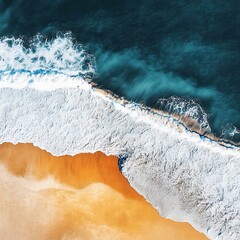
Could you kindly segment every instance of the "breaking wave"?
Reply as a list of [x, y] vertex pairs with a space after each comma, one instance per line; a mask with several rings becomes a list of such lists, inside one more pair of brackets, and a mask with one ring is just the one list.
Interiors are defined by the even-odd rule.
[[192, 99], [186, 99], [175, 96], [172, 96], [168, 98], [163, 98], [159, 99], [158, 104], [160, 109], [167, 112], [171, 115], [180, 117], [179, 118], [179, 120], [183, 121], [187, 126], [203, 133], [210, 133], [211, 131], [210, 124], [209, 126], [208, 120], [208, 116], [207, 114], [197, 102]]
[[[58, 33], [54, 39], [48, 39], [39, 34], [27, 41], [20, 38], [10, 37], [4, 37], [0, 38], [0, 87], [13, 87], [13, 83], [16, 88], [30, 87], [44, 90], [65, 87], [77, 87], [82, 83], [78, 80], [83, 79], [89, 81], [93, 79], [96, 73], [96, 65], [94, 56], [86, 52], [83, 46], [76, 41], [72, 36], [70, 32], [66, 33]], [[163, 111], [172, 116], [182, 123], [188, 128], [203, 134], [211, 134], [211, 128], [208, 119], [208, 115], [198, 103], [192, 99], [186, 99], [175, 96], [159, 99], [158, 108]], [[227, 140], [234, 141], [234, 137], [239, 134], [239, 130], [230, 124], [223, 129], [221, 137]], [[65, 74], [68, 78], [64, 79]]]
[[235, 127], [235, 126], [231, 124], [227, 124], [223, 129], [222, 132], [221, 137], [228, 140], [233, 140], [234, 136], [239, 136], [240, 134], [240, 130]]
[[86, 52], [81, 44], [77, 43], [70, 33], [63, 34], [58, 34], [55, 38], [50, 40], [39, 34], [34, 37], [28, 42], [24, 42], [22, 38], [8, 37], [4, 37], [0, 39], [0, 71], [1, 75], [4, 75], [24, 72], [29, 74], [60, 73], [66, 74], [72, 76], [80, 76], [84, 78], [92, 78], [95, 73], [95, 64], [94, 57]]

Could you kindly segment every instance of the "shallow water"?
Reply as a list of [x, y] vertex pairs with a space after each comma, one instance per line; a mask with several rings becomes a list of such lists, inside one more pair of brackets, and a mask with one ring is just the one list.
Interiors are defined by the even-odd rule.
[[0, 145], [0, 188], [1, 192], [0, 199], [0, 208], [2, 217], [0, 221], [0, 239], [10, 240], [19, 236], [23, 239], [80, 239], [122, 239], [135, 239], [139, 240], [156, 239], [170, 240], [174, 239], [207, 239], [195, 230], [187, 223], [180, 223], [161, 218], [153, 207], [129, 185], [127, 181], [121, 174], [117, 166], [118, 159], [113, 156], [107, 156], [100, 152], [92, 154], [85, 153], [74, 156], [65, 156], [55, 157], [45, 151], [35, 147], [31, 144], [16, 144], [5, 143]]

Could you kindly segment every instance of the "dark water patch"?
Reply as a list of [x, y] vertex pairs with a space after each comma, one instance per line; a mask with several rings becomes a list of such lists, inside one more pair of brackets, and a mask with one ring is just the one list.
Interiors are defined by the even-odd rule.
[[239, 29], [240, 25], [239, 14], [240, 3], [236, 0], [221, 1], [205, 0], [197, 2], [186, 0], [171, 1], [163, 0], [135, 1], [119, 0], [115, 1], [107, 0], [93, 0], [89, 1], [65, 0], [50, 1], [46, 0], [33, 1], [29, 0], [2, 0], [0, 4], [0, 35], [6, 35], [23, 36], [30, 37], [39, 32], [51, 37], [59, 31], [66, 31], [71, 30], [79, 42], [87, 46], [89, 51], [96, 56], [98, 76], [95, 80], [99, 85], [131, 100], [142, 102], [155, 108], [158, 99], [173, 96], [193, 98], [197, 100], [209, 116], [209, 122], [214, 133], [220, 136], [224, 127], [229, 123], [240, 129], [240, 53], [239, 41], [240, 37]]
[[126, 161], [128, 157], [128, 154], [120, 154], [118, 157], [118, 166], [121, 173], [122, 171], [122, 167], [123, 169], [124, 164]]

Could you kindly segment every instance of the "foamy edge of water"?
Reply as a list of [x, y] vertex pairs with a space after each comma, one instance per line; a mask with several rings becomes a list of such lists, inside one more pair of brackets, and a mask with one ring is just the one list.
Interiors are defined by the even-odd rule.
[[[0, 142], [10, 142], [14, 143], [23, 142], [29, 142], [56, 155], [73, 155], [83, 152], [92, 152], [101, 151], [108, 155], [113, 154], [117, 156], [124, 154], [128, 157], [123, 165], [122, 171], [129, 183], [157, 209], [161, 215], [179, 221], [187, 221], [207, 236], [213, 239], [238, 239], [240, 226], [237, 213], [240, 209], [240, 199], [239, 195], [240, 183], [240, 155], [239, 148], [230, 144], [221, 145], [216, 141], [189, 130], [173, 118], [162, 113], [116, 97], [104, 91], [94, 88], [82, 79], [78, 77], [73, 78], [62, 74], [31, 75], [22, 73], [2, 78], [0, 82], [0, 112], [1, 120], [0, 129], [1, 133]], [[225, 194], [222, 200], [222, 190]], [[215, 199], [220, 199], [217, 203]]]

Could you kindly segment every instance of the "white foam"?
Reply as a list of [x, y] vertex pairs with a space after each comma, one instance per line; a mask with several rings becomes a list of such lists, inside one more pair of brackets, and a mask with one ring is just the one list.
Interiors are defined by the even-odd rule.
[[0, 88], [12, 88], [17, 89], [28, 88], [35, 89], [43, 91], [52, 91], [56, 89], [63, 88], [77, 88], [81, 87], [83, 89], [90, 89], [90, 85], [85, 81], [84, 81], [82, 77], [70, 77], [67, 75], [61, 73], [59, 74], [52, 73], [48, 74], [33, 74], [29, 75], [28, 73], [16, 73], [14, 74], [1, 76], [0, 84]]
[[13, 74], [16, 72], [24, 72], [30, 75], [34, 73], [45, 73], [54, 72], [66, 74], [68, 75], [91, 76], [95, 73], [93, 56], [86, 53], [82, 45], [76, 43], [70, 33], [59, 35], [55, 38], [51, 40], [44, 39], [40, 34], [35, 37], [27, 44], [22, 39], [11, 37], [12, 38], [4, 37], [0, 39], [0, 68], [1, 72], [0, 77], [6, 75]]
[[74, 44], [70, 35], [58, 37], [54, 40], [45, 42], [39, 36], [30, 44], [30, 48], [26, 49], [22, 41], [18, 39], [3, 38], [0, 43], [0, 143], [7, 142], [29, 142], [56, 155], [73, 155], [83, 152], [95, 152], [99, 150], [107, 154], [113, 154], [117, 156], [124, 154], [128, 157], [122, 168], [123, 173], [133, 187], [149, 201], [152, 205], [156, 207], [161, 215], [179, 221], [187, 221], [211, 239], [240, 239], [240, 154], [239, 147], [228, 144], [224, 146], [209, 138], [203, 138], [198, 134], [190, 131], [177, 121], [172, 118], [131, 103], [114, 98], [105, 93], [93, 88], [84, 79], [94, 73], [94, 64], [90, 63], [87, 69], [85, 60], [89, 60], [89, 56], [84, 51], [82, 46]]
[[186, 99], [174, 96], [172, 96], [168, 98], [161, 98], [158, 100], [159, 108], [165, 111], [172, 115], [176, 114], [177, 115], [181, 118], [182, 117], [186, 117], [193, 120], [199, 126], [195, 126], [200, 130], [198, 131], [209, 133], [212, 131], [208, 122], [208, 115], [198, 103], [192, 99]]
[[[187, 221], [211, 239], [239, 239], [240, 235], [240, 155], [239, 148], [227, 148], [207, 138], [203, 139], [199, 135], [188, 130], [171, 118], [167, 118], [143, 108], [137, 105], [117, 100], [98, 90], [94, 89], [80, 78], [75, 80], [80, 83], [78, 88], [60, 88], [51, 89], [51, 80], [53, 76], [49, 75], [49, 90], [46, 86], [43, 88], [36, 84], [33, 88], [28, 87], [22, 88], [19, 84], [17, 90], [14, 82], [7, 88], [0, 88], [0, 142], [30, 142], [56, 155], [68, 154], [73, 155], [83, 152], [94, 152], [99, 150], [107, 154], [113, 154], [117, 156], [125, 153], [128, 157], [121, 170], [132, 186], [149, 201], [152, 205], [156, 207], [161, 215], [179, 221]], [[72, 78], [59, 75], [60, 81], [71, 82]], [[26, 77], [22, 74], [18, 79]]]

